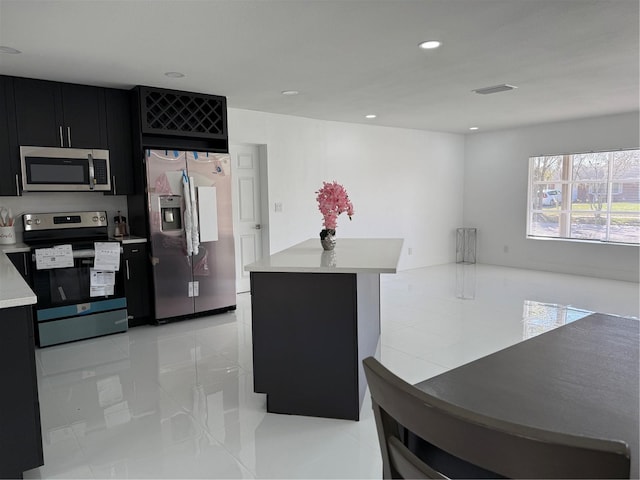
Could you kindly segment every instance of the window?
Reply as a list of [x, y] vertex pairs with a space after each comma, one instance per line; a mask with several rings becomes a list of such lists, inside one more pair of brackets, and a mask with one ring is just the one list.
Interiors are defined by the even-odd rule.
[[528, 238], [576, 239], [580, 240], [640, 245], [640, 150], [623, 150], [611, 152], [601, 152], [531, 157], [529, 161], [529, 185], [527, 234]]

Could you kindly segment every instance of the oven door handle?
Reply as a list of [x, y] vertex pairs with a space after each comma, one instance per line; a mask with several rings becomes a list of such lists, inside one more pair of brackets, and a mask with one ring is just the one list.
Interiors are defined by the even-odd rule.
[[[80, 249], [76, 250], [73, 250], [72, 253], [73, 258], [94, 258], [95, 256], [95, 250], [93, 249]], [[34, 252], [32, 255], [32, 261], [36, 262], [36, 256]], [[120, 248], [120, 252], [122, 255], [123, 251], [123, 249], [121, 246]]]
[[93, 249], [80, 249], [78, 250], [73, 250], [72, 255], [73, 253], [73, 258], [94, 258], [95, 256], [95, 250]]

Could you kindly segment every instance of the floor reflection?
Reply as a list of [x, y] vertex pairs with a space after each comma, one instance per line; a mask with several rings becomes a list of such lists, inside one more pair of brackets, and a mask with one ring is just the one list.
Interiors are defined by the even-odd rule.
[[595, 312], [555, 304], [549, 304], [533, 301], [525, 300], [523, 307], [523, 340], [533, 337], [553, 329], [572, 322], [589, 315]]
[[456, 263], [456, 298], [465, 299], [474, 299], [476, 294], [476, 264], [468, 264]]

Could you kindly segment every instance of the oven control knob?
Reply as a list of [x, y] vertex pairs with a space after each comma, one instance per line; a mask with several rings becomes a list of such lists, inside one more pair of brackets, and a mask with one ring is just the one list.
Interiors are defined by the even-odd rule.
[[36, 219], [35, 221], [36, 225], [38, 225], [42, 222], [41, 221], [40, 219]]
[[33, 224], [32, 223], [32, 221], [33, 220], [30, 219], [26, 220], [26, 224], [29, 225]]
[[96, 222], [98, 221], [98, 217], [97, 216], [93, 216], [92, 219], [92, 221]]
[[105, 217], [101, 215], [100, 217], [100, 221], [103, 222], [105, 221]]

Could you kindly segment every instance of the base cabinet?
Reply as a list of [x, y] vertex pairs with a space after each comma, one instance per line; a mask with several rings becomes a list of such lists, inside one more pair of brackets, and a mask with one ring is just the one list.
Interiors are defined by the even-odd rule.
[[35, 362], [35, 354], [31, 306], [7, 308], [0, 310], [3, 331], [0, 337], [0, 377], [2, 381], [4, 394], [0, 396], [0, 478], [21, 478], [24, 471], [43, 465], [43, 454], [39, 403]]
[[362, 364], [364, 358], [375, 355], [380, 335], [380, 285], [378, 273], [312, 273], [290, 272], [251, 272], [251, 298], [254, 392], [267, 394], [267, 412], [275, 413], [358, 420], [367, 385]]
[[149, 261], [147, 251], [147, 245], [143, 243], [136, 243], [134, 244], [123, 244], [123, 262], [125, 270], [125, 292], [127, 300], [127, 307], [129, 318], [129, 326], [132, 327], [149, 323], [150, 310], [149, 268]]

